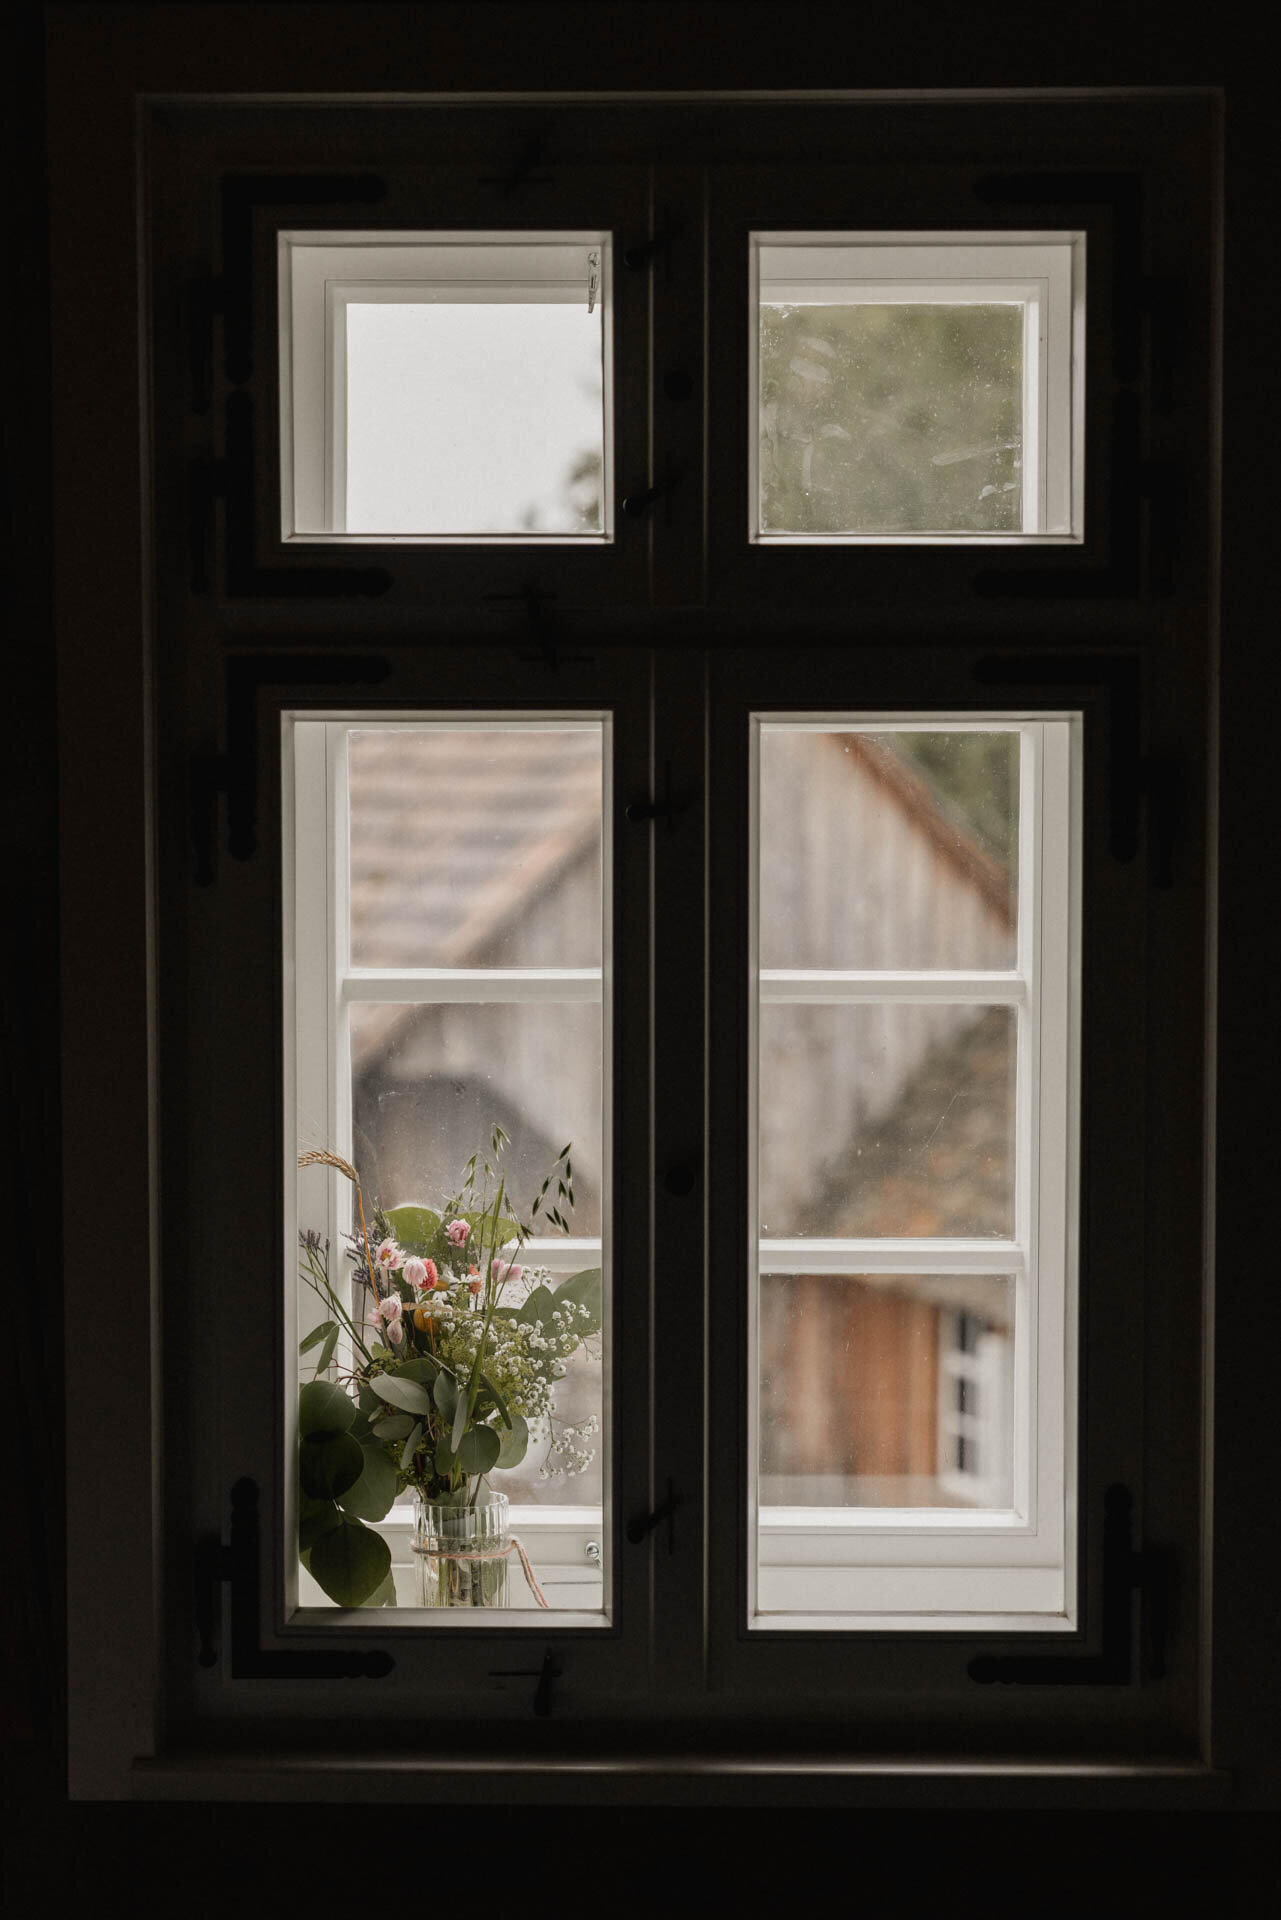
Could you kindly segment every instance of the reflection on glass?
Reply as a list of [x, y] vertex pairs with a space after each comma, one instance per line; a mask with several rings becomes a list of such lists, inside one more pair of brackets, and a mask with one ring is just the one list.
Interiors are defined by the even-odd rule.
[[1023, 306], [1009, 304], [762, 304], [760, 311], [760, 522], [763, 533], [1016, 532], [1022, 528]]
[[347, 431], [346, 526], [349, 533], [580, 534], [602, 531], [603, 450], [602, 317], [600, 305], [589, 315], [584, 299], [570, 302], [353, 302], [346, 307]]
[[487, 1142], [495, 1122], [511, 1137], [502, 1162], [505, 1177], [519, 1204], [528, 1206], [561, 1146], [572, 1141], [575, 1203], [570, 1225], [575, 1237], [601, 1234], [602, 1048], [599, 1003], [453, 1003], [418, 1005], [360, 1003], [351, 1008], [353, 1152], [368, 1195], [385, 1208], [453, 1192], [468, 1154]]
[[1016, 1017], [1012, 1009], [899, 1003], [879, 1005], [763, 1004], [759, 1018], [759, 1220], [764, 1236], [877, 1237], [1013, 1235]]
[[600, 966], [601, 962], [601, 855], [602, 741], [600, 729], [502, 729], [460, 725], [450, 728], [356, 730], [349, 734], [351, 963], [364, 967]]
[[1020, 736], [1015, 732], [816, 731], [765, 724], [760, 730], [760, 958], [765, 968], [880, 969], [1010, 969], [1015, 959]]
[[1009, 1507], [1012, 1464], [1013, 1284], [1007, 1277], [762, 1273], [760, 1295], [760, 1500], [762, 1507]]

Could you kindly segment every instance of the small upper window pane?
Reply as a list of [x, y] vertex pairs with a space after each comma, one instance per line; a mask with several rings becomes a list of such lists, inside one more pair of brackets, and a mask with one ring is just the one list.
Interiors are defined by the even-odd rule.
[[282, 526], [284, 538], [522, 541], [603, 540], [609, 536], [608, 235], [352, 234], [281, 235]]
[[756, 311], [753, 387], [755, 475], [752, 536], [759, 540], [1002, 539], [1080, 535], [1079, 380], [1072, 380], [1083, 245], [1076, 236], [755, 235], [753, 253]]

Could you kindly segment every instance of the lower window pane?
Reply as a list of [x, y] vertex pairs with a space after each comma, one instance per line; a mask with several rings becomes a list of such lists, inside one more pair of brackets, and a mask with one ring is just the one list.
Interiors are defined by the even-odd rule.
[[792, 1274], [762, 1272], [760, 1298], [760, 1507], [768, 1508], [1009, 1508], [1012, 1486], [1014, 1283], [1008, 1275]]

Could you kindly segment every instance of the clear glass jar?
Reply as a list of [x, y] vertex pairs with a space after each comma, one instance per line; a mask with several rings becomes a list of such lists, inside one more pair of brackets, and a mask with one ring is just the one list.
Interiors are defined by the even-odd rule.
[[416, 1603], [422, 1607], [478, 1606], [502, 1608], [508, 1606], [508, 1570], [511, 1544], [508, 1495], [491, 1491], [482, 1495], [475, 1506], [417, 1498], [414, 1541]]

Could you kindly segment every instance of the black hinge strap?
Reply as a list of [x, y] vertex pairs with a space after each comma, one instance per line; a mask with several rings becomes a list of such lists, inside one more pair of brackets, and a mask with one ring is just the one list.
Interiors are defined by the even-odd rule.
[[265, 1651], [261, 1648], [258, 1611], [260, 1556], [258, 1486], [244, 1477], [231, 1490], [230, 1544], [208, 1535], [197, 1542], [195, 1558], [195, 1609], [199, 1642], [198, 1663], [207, 1668], [217, 1664], [215, 1634], [220, 1612], [220, 1585], [229, 1584], [231, 1591], [231, 1677], [237, 1679], [288, 1678], [382, 1678], [394, 1668], [392, 1656], [382, 1651], [301, 1652]]

